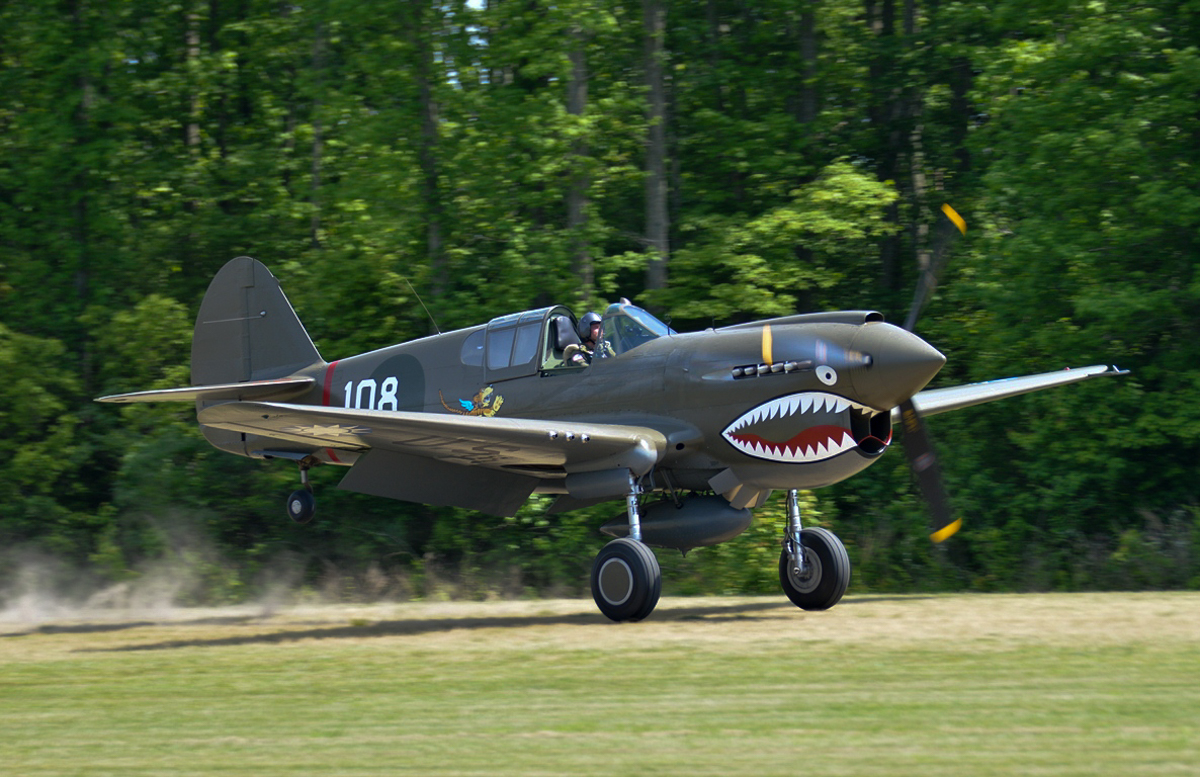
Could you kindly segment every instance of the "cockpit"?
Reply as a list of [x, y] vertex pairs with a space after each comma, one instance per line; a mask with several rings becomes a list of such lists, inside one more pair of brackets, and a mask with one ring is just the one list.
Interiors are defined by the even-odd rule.
[[[619, 357], [654, 339], [675, 332], [651, 314], [624, 299], [608, 306], [601, 319], [601, 342], [594, 349], [587, 345], [578, 330], [579, 320], [568, 308], [560, 305], [498, 317], [468, 335], [462, 344], [461, 359], [464, 365], [484, 367], [488, 382], [541, 373], [546, 376], [584, 369], [594, 360]], [[582, 359], [577, 356], [585, 346], [588, 356]]]

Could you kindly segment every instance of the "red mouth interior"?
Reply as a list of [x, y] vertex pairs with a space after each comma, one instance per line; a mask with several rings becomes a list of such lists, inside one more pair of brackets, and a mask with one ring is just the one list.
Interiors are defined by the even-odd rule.
[[754, 434], [736, 433], [730, 436], [740, 442], [755, 447], [760, 444], [777, 453], [781, 450], [785, 450], [788, 454], [794, 454], [802, 450], [808, 450], [822, 444], [827, 446], [835, 440], [840, 443], [844, 435], [851, 431], [843, 427], [831, 425], [823, 425], [806, 428], [785, 442], [775, 442]]

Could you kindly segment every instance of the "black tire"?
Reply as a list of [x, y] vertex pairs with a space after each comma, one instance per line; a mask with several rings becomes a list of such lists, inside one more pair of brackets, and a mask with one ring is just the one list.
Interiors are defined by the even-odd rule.
[[315, 513], [315, 499], [312, 493], [304, 489], [295, 491], [288, 497], [286, 505], [287, 514], [295, 523], [303, 525], [311, 521]]
[[844, 546], [837, 536], [822, 528], [808, 528], [802, 530], [802, 541], [805, 563], [805, 572], [802, 576], [795, 573], [786, 549], [781, 552], [779, 564], [779, 575], [782, 588], [788, 597], [796, 606], [806, 610], [825, 610], [837, 604], [846, 592], [850, 578], [850, 562]]
[[657, 605], [661, 592], [661, 571], [657, 559], [651, 549], [642, 543], [628, 538], [619, 538], [604, 546], [595, 559], [591, 575], [591, 587], [594, 600], [602, 613], [611, 620], [618, 622], [637, 622], [648, 616]]

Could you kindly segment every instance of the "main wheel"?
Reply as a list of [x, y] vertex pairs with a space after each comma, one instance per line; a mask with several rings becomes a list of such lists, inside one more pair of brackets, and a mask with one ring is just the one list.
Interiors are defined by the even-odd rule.
[[652, 612], [657, 604], [661, 593], [661, 571], [655, 554], [643, 543], [627, 538], [619, 538], [605, 545], [595, 559], [591, 575], [591, 587], [594, 599], [601, 612], [615, 622], [642, 620]]
[[298, 524], [306, 524], [312, 519], [315, 513], [315, 498], [311, 492], [303, 489], [294, 492], [288, 497], [286, 506], [288, 517]]
[[847, 589], [850, 578], [850, 562], [843, 544], [837, 536], [822, 528], [808, 528], [802, 530], [801, 540], [803, 548], [805, 567], [803, 573], [796, 570], [786, 549], [781, 552], [779, 564], [779, 575], [782, 588], [788, 597], [796, 606], [806, 610], [823, 610], [834, 606], [843, 596]]

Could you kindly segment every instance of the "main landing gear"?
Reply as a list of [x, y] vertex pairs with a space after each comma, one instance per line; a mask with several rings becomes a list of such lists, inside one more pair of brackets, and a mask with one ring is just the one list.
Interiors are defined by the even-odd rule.
[[779, 579], [784, 592], [795, 605], [806, 610], [825, 610], [836, 604], [846, 592], [850, 577], [850, 562], [844, 546], [837, 536], [823, 528], [801, 528], [798, 491], [794, 489], [788, 492], [788, 531], [779, 560]]
[[286, 508], [288, 516], [296, 523], [303, 525], [311, 521], [315, 513], [315, 499], [308, 475], [308, 470], [313, 466], [320, 463], [316, 458], [309, 456], [298, 461], [302, 488], [291, 493], [287, 499]]
[[657, 559], [651, 549], [641, 541], [640, 513], [637, 500], [642, 490], [631, 473], [627, 501], [629, 536], [613, 540], [603, 547], [594, 561], [591, 576], [591, 587], [595, 603], [605, 616], [616, 622], [643, 620], [655, 609], [661, 594], [661, 572]]

